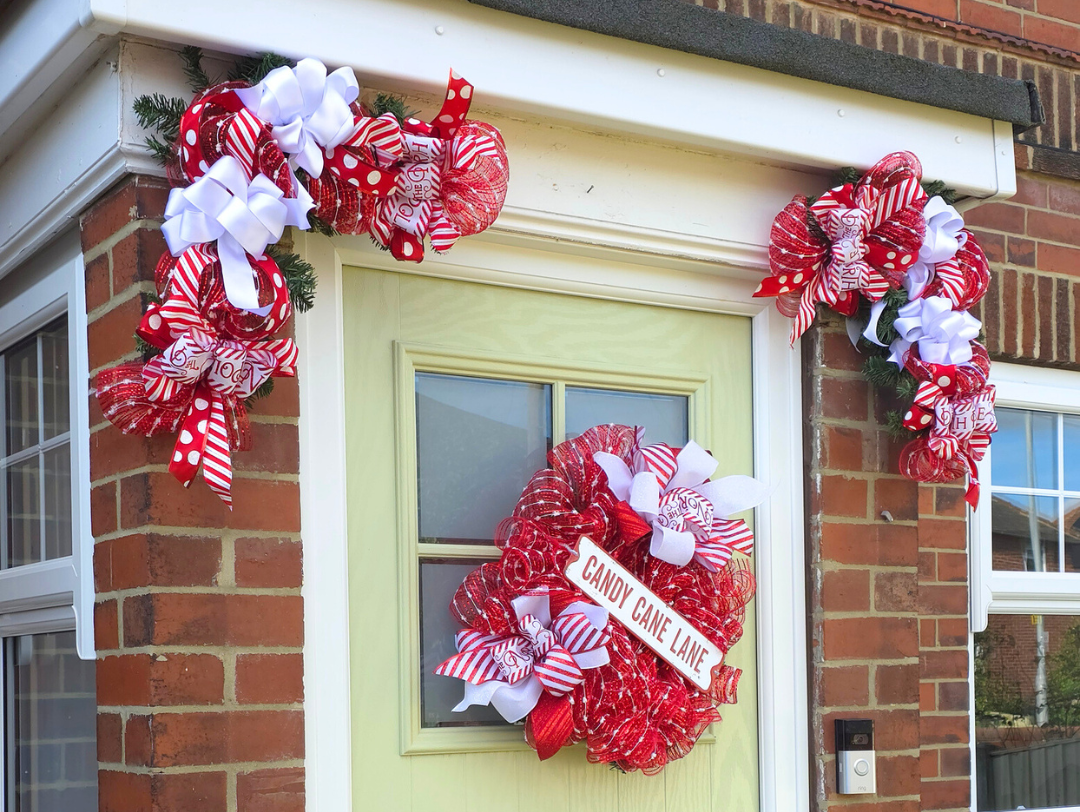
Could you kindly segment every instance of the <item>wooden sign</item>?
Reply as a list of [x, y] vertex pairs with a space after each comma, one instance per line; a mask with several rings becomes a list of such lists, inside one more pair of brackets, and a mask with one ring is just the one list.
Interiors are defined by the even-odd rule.
[[566, 577], [599, 605], [603, 607], [631, 633], [652, 649], [658, 655], [703, 690], [708, 690], [723, 661], [724, 653], [681, 615], [669, 606], [585, 535], [579, 539], [577, 550], [566, 565]]

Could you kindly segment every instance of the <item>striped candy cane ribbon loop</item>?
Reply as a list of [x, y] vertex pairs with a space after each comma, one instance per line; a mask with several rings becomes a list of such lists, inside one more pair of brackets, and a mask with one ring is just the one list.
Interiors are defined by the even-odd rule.
[[398, 171], [393, 167], [402, 157], [402, 131], [397, 119], [388, 113], [376, 118], [360, 116], [355, 117], [351, 134], [338, 145], [325, 149], [323, 177], [351, 186], [359, 192], [383, 198], [398, 189]]

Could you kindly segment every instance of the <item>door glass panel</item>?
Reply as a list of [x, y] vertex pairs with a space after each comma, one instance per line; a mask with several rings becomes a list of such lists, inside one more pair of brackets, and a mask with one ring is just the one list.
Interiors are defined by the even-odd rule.
[[97, 809], [97, 778], [95, 662], [79, 660], [75, 647], [75, 636], [73, 631], [8, 638], [4, 643], [4, 663], [5, 741], [9, 746], [5, 766], [6, 808], [18, 812], [72, 812]]
[[645, 439], [646, 444], [665, 443], [674, 447], [684, 446], [688, 440], [688, 400], [687, 396], [640, 393], [590, 388], [566, 387], [566, 438], [573, 438], [595, 425], [610, 423], [647, 427], [647, 435]]
[[1057, 414], [1045, 412], [1001, 408], [996, 410], [998, 430], [993, 439], [992, 468], [992, 481], [994, 486], [1054, 489], [1058, 488], [1058, 453]]
[[440, 663], [457, 653], [454, 636], [461, 627], [448, 610], [455, 592], [469, 573], [484, 562], [477, 560], [465, 560], [425, 559], [420, 564], [421, 695], [423, 727], [443, 727], [506, 723], [493, 707], [476, 705], [456, 714], [452, 709], [461, 701], [465, 683], [459, 679], [435, 675], [433, 671]]
[[41, 561], [41, 550], [39, 502], [39, 458], [35, 456], [27, 460], [10, 466], [7, 470], [6, 506], [7, 512], [7, 566], [13, 567]]
[[37, 336], [14, 347], [4, 353], [5, 373], [6, 445], [5, 455], [9, 456], [39, 443], [38, 408], [38, 377]]
[[511, 513], [525, 484], [535, 471], [546, 467], [546, 455], [552, 444], [551, 385], [423, 373], [416, 374], [419, 536], [421, 542], [466, 543], [491, 543], [497, 524]]
[[1038, 809], [1080, 805], [1080, 615], [991, 615], [986, 631], [975, 635], [974, 672], [975, 691], [977, 810]]
[[995, 493], [992, 498], [992, 558], [994, 570], [1013, 571], [1058, 572], [1058, 498]]

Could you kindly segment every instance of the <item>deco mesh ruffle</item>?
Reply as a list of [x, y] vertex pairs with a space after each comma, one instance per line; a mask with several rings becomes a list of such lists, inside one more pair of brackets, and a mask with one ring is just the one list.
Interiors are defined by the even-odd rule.
[[[650, 526], [626, 503], [612, 495], [604, 470], [592, 459], [595, 452], [606, 452], [631, 462], [639, 437], [631, 426], [606, 425], [592, 428], [577, 438], [562, 443], [549, 453], [550, 468], [537, 472], [526, 485], [512, 516], [500, 523], [494, 538], [502, 556], [470, 573], [455, 594], [449, 611], [469, 631], [500, 637], [514, 634], [518, 621], [512, 602], [521, 595], [543, 591], [549, 596], [552, 617], [583, 596], [563, 572], [581, 536], [585, 534], [725, 652], [741, 639], [746, 605], [754, 595], [755, 580], [745, 559], [733, 560], [714, 573], [695, 563], [681, 568], [649, 555]], [[716, 705], [735, 702], [740, 670], [724, 664], [709, 693], [703, 692], [612, 618], [607, 625], [609, 663], [583, 670], [584, 681], [561, 697], [544, 692], [525, 720], [526, 738], [544, 759], [568, 744], [585, 742], [588, 761], [654, 774], [688, 753], [708, 724], [721, 720]]]

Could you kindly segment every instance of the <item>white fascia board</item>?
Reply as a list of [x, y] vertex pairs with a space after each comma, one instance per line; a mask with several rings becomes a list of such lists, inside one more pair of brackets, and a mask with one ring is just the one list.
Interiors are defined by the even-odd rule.
[[96, 28], [241, 53], [269, 50], [295, 57], [314, 56], [331, 65], [352, 65], [365, 85], [404, 91], [441, 93], [451, 66], [477, 86], [479, 105], [533, 118], [549, 118], [619, 133], [627, 133], [713, 151], [746, 155], [780, 165], [828, 170], [847, 165], [867, 167], [888, 152], [907, 148], [922, 159], [927, 177], [941, 179], [962, 193], [980, 198], [1009, 196], [1015, 192], [1011, 130], [989, 119], [898, 100], [524, 18], [454, 0], [310, 0], [306, 2], [191, 0], [183, 4], [164, 4], [157, 0], [88, 0], [87, 23]]

